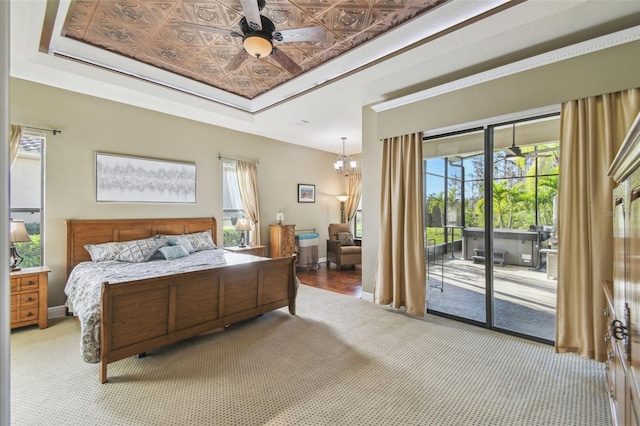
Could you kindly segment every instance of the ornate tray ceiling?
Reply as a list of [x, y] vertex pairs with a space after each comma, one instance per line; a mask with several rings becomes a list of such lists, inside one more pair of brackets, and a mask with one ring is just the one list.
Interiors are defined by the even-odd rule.
[[[246, 98], [251, 99], [295, 77], [269, 56], [261, 59], [250, 58], [234, 71], [226, 70], [227, 65], [242, 48], [242, 38], [216, 34], [185, 27], [181, 22], [194, 23], [239, 32], [239, 23], [244, 14], [239, 0], [77, 0], [70, 6], [63, 30], [64, 36], [108, 50]], [[326, 30], [325, 40], [318, 42], [274, 43], [274, 47], [280, 49], [302, 68], [303, 73], [362, 44], [415, 17], [431, 10], [449, 0], [268, 0], [261, 14], [272, 20], [278, 30], [320, 26]]]

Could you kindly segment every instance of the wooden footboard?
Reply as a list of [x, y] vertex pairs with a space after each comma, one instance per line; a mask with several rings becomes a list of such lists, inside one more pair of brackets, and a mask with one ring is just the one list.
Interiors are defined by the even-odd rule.
[[112, 362], [182, 340], [283, 307], [288, 306], [290, 314], [295, 315], [296, 282], [295, 277], [295, 256], [285, 258], [267, 259], [252, 263], [129, 282], [110, 284], [104, 283], [102, 289], [100, 362], [101, 366], [101, 383], [107, 382], [107, 364]]

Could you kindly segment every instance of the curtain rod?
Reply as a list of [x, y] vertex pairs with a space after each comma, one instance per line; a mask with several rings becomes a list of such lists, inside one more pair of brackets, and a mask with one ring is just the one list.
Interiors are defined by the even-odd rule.
[[47, 132], [52, 132], [54, 136], [58, 134], [58, 133], [62, 133], [62, 131], [58, 129], [51, 129], [41, 128], [29, 126], [24, 126], [23, 124], [23, 126], [25, 129], [42, 131]]
[[[218, 155], [218, 159], [221, 160], [227, 160], [238, 161], [238, 160], [242, 161], [246, 161], [253, 162], [252, 160], [247, 160], [230, 157], [222, 156], [223, 155]], [[255, 161], [255, 164], [259, 164], [259, 161]]]

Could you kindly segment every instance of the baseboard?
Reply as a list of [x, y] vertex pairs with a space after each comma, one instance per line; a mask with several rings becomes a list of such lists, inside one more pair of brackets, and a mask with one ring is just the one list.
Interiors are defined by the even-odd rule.
[[60, 306], [48, 307], [48, 317], [49, 319], [56, 318], [65, 317], [67, 313], [66, 307], [64, 305]]
[[373, 293], [363, 292], [361, 294], [361, 299], [373, 303], [374, 299], [373, 297]]

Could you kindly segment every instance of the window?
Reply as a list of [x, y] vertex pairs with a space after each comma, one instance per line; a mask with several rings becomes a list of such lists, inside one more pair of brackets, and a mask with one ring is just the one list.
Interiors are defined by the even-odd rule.
[[42, 206], [43, 194], [44, 146], [45, 139], [44, 134], [25, 131], [22, 136], [18, 155], [10, 171], [10, 218], [24, 220], [31, 242], [20, 242], [16, 243], [17, 252], [23, 257], [20, 267], [34, 267], [43, 265], [43, 248], [41, 231], [43, 219], [43, 211]]
[[354, 217], [354, 221], [355, 237], [357, 238], [361, 238], [363, 237], [362, 232], [362, 198], [361, 198]]
[[237, 219], [246, 216], [240, 194], [236, 172], [236, 162], [224, 161], [223, 164], [223, 247], [237, 246], [241, 232], [235, 230]]

